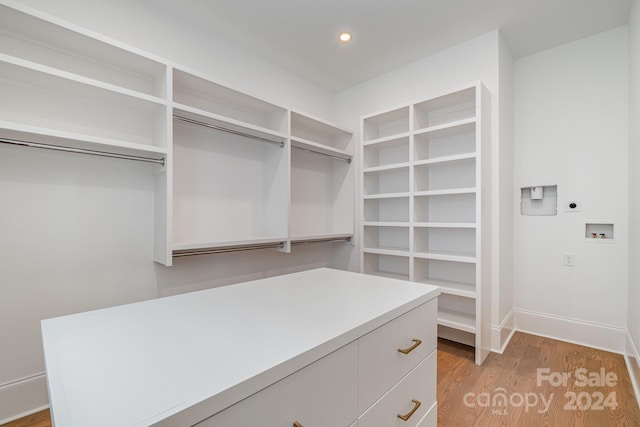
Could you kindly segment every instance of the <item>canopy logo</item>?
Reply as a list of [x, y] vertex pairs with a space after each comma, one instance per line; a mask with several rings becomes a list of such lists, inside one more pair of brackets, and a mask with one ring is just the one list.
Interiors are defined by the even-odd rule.
[[[610, 387], [616, 387], [618, 380], [617, 375], [613, 372], [607, 372], [603, 367], [598, 371], [591, 372], [584, 368], [579, 368], [572, 372], [553, 372], [548, 368], [538, 368], [536, 375], [536, 387], [550, 386], [555, 388], [560, 387], [566, 389], [570, 387], [571, 391], [567, 391], [563, 397], [567, 399], [563, 409], [572, 411], [595, 410], [601, 411], [607, 409], [614, 410], [618, 407], [615, 390], [606, 394], [601, 391], [573, 391], [577, 388]], [[548, 412], [554, 400], [554, 393], [547, 394], [539, 392], [531, 392], [521, 393], [517, 392], [509, 393], [504, 387], [499, 387], [490, 392], [476, 393], [472, 392], [466, 393], [463, 398], [464, 406], [471, 407], [491, 408], [492, 415], [505, 415], [509, 414], [509, 409], [523, 407], [525, 412], [534, 411], [540, 414]]]
[[546, 413], [549, 409], [554, 397], [553, 393], [547, 397], [542, 393], [526, 392], [528, 393], [520, 393], [516, 392], [508, 394], [506, 389], [499, 387], [490, 392], [485, 392], [477, 394], [471, 392], [464, 395], [463, 399], [464, 403], [467, 407], [491, 407], [493, 415], [508, 415], [508, 408], [524, 407], [526, 412], [534, 410], [541, 414]]

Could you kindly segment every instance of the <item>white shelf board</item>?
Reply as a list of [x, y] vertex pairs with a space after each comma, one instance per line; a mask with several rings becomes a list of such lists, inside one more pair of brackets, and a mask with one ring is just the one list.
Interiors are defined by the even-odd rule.
[[336, 136], [345, 135], [353, 135], [353, 130], [339, 127], [324, 120], [305, 113], [305, 114], [294, 111], [291, 111], [292, 128], [295, 122], [296, 127], [302, 127], [328, 135]]
[[362, 250], [366, 253], [384, 255], [400, 256], [405, 257], [409, 257], [409, 250], [404, 248], [372, 248], [366, 247]]
[[475, 193], [478, 191], [474, 186], [469, 188], [459, 188], [439, 190], [421, 191], [415, 192], [413, 196], [428, 196], [445, 195], [462, 194], [466, 194]]
[[364, 195], [363, 198], [365, 200], [384, 199], [393, 198], [406, 198], [410, 197], [411, 193], [407, 192], [402, 192], [398, 193], [390, 193], [374, 194]]
[[475, 299], [476, 295], [475, 286], [469, 284], [451, 281], [440, 280], [436, 279], [425, 278], [425, 279], [416, 280], [419, 282], [432, 285], [440, 287], [443, 294], [455, 295], [458, 296]]
[[417, 258], [430, 259], [446, 261], [462, 262], [469, 263], [476, 263], [476, 258], [474, 254], [466, 254], [449, 252], [439, 251], [430, 251], [428, 252], [417, 252], [413, 255]]
[[382, 221], [364, 221], [363, 226], [389, 227], [403, 227], [407, 228], [411, 226], [409, 222], [402, 222]]
[[457, 228], [472, 229], [477, 227], [476, 223], [464, 223], [458, 222], [460, 223], [452, 222], [448, 223], [424, 222], [416, 222], [412, 225], [417, 228]]
[[396, 134], [375, 139], [364, 141], [362, 145], [365, 147], [388, 142], [400, 139], [409, 137], [410, 136], [410, 132], [402, 132], [404, 133]]
[[475, 316], [471, 314], [439, 308], [438, 311], [438, 324], [444, 326], [475, 334], [476, 333], [475, 320]]
[[367, 168], [363, 169], [363, 173], [371, 173], [388, 171], [400, 169], [405, 169], [410, 167], [410, 163], [408, 162], [404, 162], [402, 163], [398, 163], [379, 166]]
[[451, 130], [451, 134], [457, 133], [457, 127], [463, 127], [469, 124], [476, 123], [476, 117], [470, 117], [472, 118], [467, 118], [429, 127], [416, 130], [414, 133], [416, 136], [421, 135], [438, 132], [445, 130]]
[[476, 153], [466, 153], [464, 154], [454, 155], [417, 161], [413, 162], [414, 166], [453, 163], [461, 162], [472, 159], [476, 158]]
[[[62, 92], [79, 96], [83, 98], [90, 94], [92, 99], [99, 94], [111, 93], [119, 98], [114, 105], [130, 106], [140, 110], [143, 102], [164, 106], [168, 103], [164, 99], [93, 79], [8, 55], [0, 53], [0, 63], [3, 73], [3, 79], [16, 82], [22, 82], [28, 79], [28, 83], [47, 88], [54, 88]], [[131, 101], [125, 102], [128, 97]]]
[[200, 121], [205, 123], [223, 127], [231, 130], [245, 133], [259, 137], [269, 139], [275, 142], [283, 141], [287, 139], [287, 135], [283, 133], [275, 131], [248, 123], [209, 112], [182, 104], [173, 103], [173, 114], [185, 118]]
[[181, 65], [174, 64], [174, 99], [176, 99], [175, 92], [181, 92], [193, 94], [203, 98], [211, 99], [224, 104], [253, 113], [265, 116], [276, 113], [286, 114], [286, 109], [272, 103], [217, 83], [212, 77]]
[[166, 156], [167, 152], [167, 148], [143, 144], [139, 144], [131, 142], [60, 130], [5, 121], [0, 121], [0, 137], [9, 139], [74, 148], [93, 150], [125, 155], [149, 157], [156, 159], [160, 159]]
[[349, 152], [311, 141], [301, 138], [291, 136], [291, 145], [298, 148], [332, 156], [338, 157], [345, 160], [350, 160], [353, 158], [353, 154]]

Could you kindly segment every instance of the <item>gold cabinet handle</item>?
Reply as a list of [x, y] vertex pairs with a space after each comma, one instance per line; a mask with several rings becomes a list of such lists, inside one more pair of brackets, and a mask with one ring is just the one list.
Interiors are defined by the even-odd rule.
[[303, 425], [296, 421], [294, 421], [293, 426], [294, 427], [304, 427]]
[[398, 348], [398, 352], [405, 354], [408, 354], [420, 345], [423, 342], [420, 340], [415, 338], [411, 340], [415, 343], [413, 345], [408, 348], [404, 349]]
[[416, 411], [421, 405], [422, 404], [418, 400], [412, 399], [413, 404], [414, 402], [414, 406], [411, 411], [404, 415], [397, 414], [397, 417], [403, 420], [404, 421], [408, 421], [409, 419]]

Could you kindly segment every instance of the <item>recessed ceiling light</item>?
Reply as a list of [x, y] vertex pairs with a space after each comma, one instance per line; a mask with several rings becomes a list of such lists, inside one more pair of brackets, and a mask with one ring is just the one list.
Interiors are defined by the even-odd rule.
[[352, 38], [352, 34], [350, 32], [344, 31], [339, 34], [339, 39], [342, 43], [346, 43], [350, 42]]

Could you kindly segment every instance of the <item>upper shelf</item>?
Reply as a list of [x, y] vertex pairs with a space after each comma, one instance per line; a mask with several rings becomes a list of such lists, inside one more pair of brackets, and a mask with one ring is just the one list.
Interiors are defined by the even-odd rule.
[[67, 72], [59, 72], [52, 68], [7, 55], [0, 55], [0, 85], [3, 95], [0, 99], [0, 113], [5, 121], [44, 128], [56, 129], [60, 131], [91, 135], [132, 144], [166, 146], [166, 137], [160, 125], [166, 114], [166, 102], [159, 98], [85, 78], [79, 78]]
[[50, 145], [74, 149], [89, 150], [105, 153], [148, 158], [159, 160], [164, 159], [167, 153], [167, 149], [163, 147], [159, 147], [142, 144], [131, 143], [127, 141], [98, 137], [97, 136], [59, 130], [4, 121], [0, 121], [0, 139], [4, 139], [14, 141], [17, 143], [24, 142]]
[[280, 134], [288, 134], [287, 110], [281, 107], [215, 83], [193, 72], [188, 72], [178, 69], [174, 69], [173, 94], [173, 100], [179, 108], [190, 107], [202, 111], [201, 115], [208, 115], [219, 119], [224, 118], [231, 122], [245, 123], [250, 127], [262, 128]]
[[414, 130], [424, 129], [462, 120], [476, 118], [476, 87], [472, 86], [467, 88], [419, 103], [414, 105]]
[[152, 96], [164, 97], [166, 84], [166, 66], [159, 62], [141, 53], [133, 53], [130, 48], [124, 49], [116, 42], [94, 33], [82, 29], [74, 25], [36, 11], [16, 5], [12, 7], [7, 6], [6, 2], [0, 6], [0, 51], [16, 57], [89, 78]]
[[394, 136], [404, 134], [410, 131], [409, 125], [410, 121], [410, 109], [408, 106], [383, 113], [377, 113], [364, 118], [363, 123], [363, 133], [362, 138], [364, 143], [380, 139]]
[[353, 155], [353, 132], [349, 130], [337, 127], [319, 119], [291, 111], [291, 129], [292, 145], [301, 148], [319, 152], [325, 154], [337, 156], [346, 159], [351, 159]]

